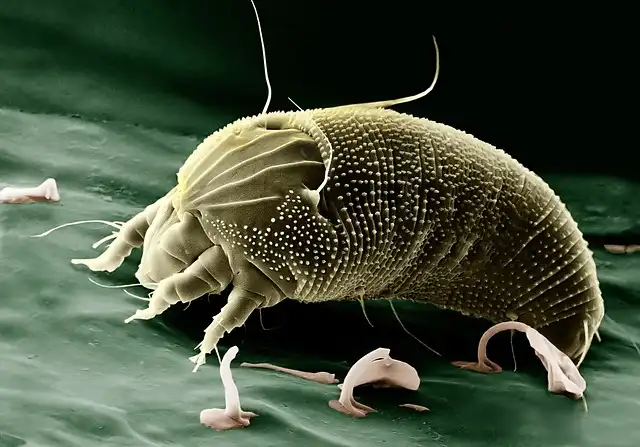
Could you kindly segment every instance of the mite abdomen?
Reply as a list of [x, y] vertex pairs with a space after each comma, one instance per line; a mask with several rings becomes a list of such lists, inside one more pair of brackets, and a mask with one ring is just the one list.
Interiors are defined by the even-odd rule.
[[[322, 278], [323, 287], [307, 288], [300, 298], [310, 301], [357, 298], [356, 288], [370, 298], [391, 297], [419, 300], [497, 322], [516, 319], [537, 328], [586, 325], [592, 337], [603, 315], [603, 306], [592, 255], [575, 222], [561, 200], [543, 180], [502, 151], [463, 132], [444, 125], [383, 109], [346, 107], [313, 111], [313, 119], [331, 145], [333, 156], [323, 200], [327, 203], [325, 215], [337, 231], [340, 257], [333, 270]], [[556, 333], [554, 342], [571, 355], [578, 353], [585, 341], [576, 342], [576, 333], [585, 329], [580, 327]]]

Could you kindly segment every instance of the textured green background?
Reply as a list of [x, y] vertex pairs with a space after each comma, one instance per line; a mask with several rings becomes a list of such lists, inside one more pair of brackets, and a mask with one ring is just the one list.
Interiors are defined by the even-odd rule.
[[[629, 180], [611, 147], [607, 157], [578, 164], [570, 161], [588, 145], [570, 144], [572, 126], [560, 119], [576, 91], [560, 81], [573, 78], [567, 64], [556, 68], [556, 90], [550, 90], [551, 80], [532, 85], [545, 67], [530, 60], [543, 54], [555, 61], [565, 60], [562, 39], [551, 53], [505, 29], [504, 33], [477, 26], [462, 36], [437, 31], [443, 55], [442, 79], [434, 93], [419, 104], [399, 108], [453, 124], [503, 147], [538, 170], [566, 202], [593, 246], [610, 319], [601, 327], [603, 342], [594, 345], [581, 370], [588, 383], [589, 414], [581, 405], [546, 391], [545, 372], [519, 336], [516, 345], [519, 371], [513, 374], [507, 335], [492, 340], [491, 356], [508, 370], [499, 376], [474, 374], [451, 367], [447, 361], [473, 358], [474, 346], [487, 324], [424, 306], [397, 305], [405, 325], [445, 356], [435, 357], [402, 332], [385, 303], [367, 307], [375, 328], [369, 328], [357, 304], [301, 305], [287, 302], [264, 312], [265, 332], [255, 318], [224, 341], [240, 345], [239, 361], [267, 361], [295, 368], [333, 371], [342, 379], [352, 361], [377, 346], [389, 347], [393, 356], [417, 366], [423, 381], [418, 393], [361, 389], [362, 400], [380, 411], [357, 421], [331, 410], [327, 404], [339, 390], [266, 371], [233, 369], [245, 408], [261, 414], [248, 429], [215, 433], [198, 424], [199, 410], [223, 405], [223, 394], [214, 360], [195, 375], [187, 358], [224, 298], [203, 299], [151, 322], [122, 323], [141, 303], [116, 290], [97, 288], [86, 277], [108, 284], [131, 283], [139, 252], [114, 274], [92, 274], [69, 263], [70, 258], [92, 255], [91, 244], [110, 230], [93, 225], [63, 229], [41, 240], [27, 237], [67, 221], [98, 218], [124, 221], [171, 187], [178, 167], [204, 136], [239, 116], [259, 113], [265, 93], [257, 35], [250, 5], [245, 1], [35, 1], [3, 0], [0, 4], [0, 183], [30, 186], [51, 175], [59, 181], [62, 203], [0, 207], [0, 446], [243, 446], [534, 446], [616, 447], [640, 445], [640, 358], [630, 341], [640, 341], [638, 308], [640, 296], [640, 256], [614, 256], [600, 249], [602, 240], [628, 240], [638, 234], [640, 185]], [[409, 2], [399, 2], [396, 9], [376, 9], [354, 1], [353, 11], [322, 8], [322, 3], [264, 2], [259, 3], [271, 58], [275, 108], [286, 108], [289, 95], [305, 108], [405, 95], [423, 87], [434, 65], [428, 32]], [[543, 107], [561, 87], [564, 95], [544, 117], [558, 135], [552, 139], [535, 131], [543, 120], [534, 107]], [[426, 405], [432, 412], [420, 415], [396, 406], [404, 401]], [[523, 54], [513, 54], [496, 42], [515, 42]], [[578, 49], [571, 52], [573, 70], [579, 70]], [[386, 37], [371, 33], [385, 24]], [[511, 59], [498, 66], [495, 62], [508, 53]], [[515, 86], [531, 82], [526, 93]], [[419, 53], [420, 63], [408, 60]], [[384, 41], [393, 49], [379, 49]]]

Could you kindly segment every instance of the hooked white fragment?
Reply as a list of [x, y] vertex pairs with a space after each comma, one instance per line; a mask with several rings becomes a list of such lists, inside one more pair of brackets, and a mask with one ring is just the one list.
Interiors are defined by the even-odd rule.
[[370, 412], [375, 412], [374, 409], [356, 401], [353, 395], [354, 388], [360, 385], [370, 383], [377, 383], [387, 387], [398, 387], [416, 391], [420, 384], [420, 379], [415, 368], [404, 362], [393, 359], [389, 356], [390, 349], [378, 348], [365, 355], [354, 364], [347, 374], [342, 385], [339, 400], [330, 400], [329, 407], [348, 415], [355, 417], [364, 417]]
[[[189, 357], [189, 360], [195, 365], [192, 371], [194, 373], [198, 371], [200, 367], [206, 364], [206, 353], [202, 352], [199, 353], [193, 356]], [[194, 349], [198, 349], [201, 347], [202, 343], [201, 341], [198, 345], [196, 345]]]
[[237, 346], [233, 346], [226, 352], [221, 361], [219, 370], [225, 393], [225, 409], [214, 408], [202, 410], [200, 414], [200, 422], [205, 425], [217, 431], [246, 427], [250, 424], [250, 419], [259, 415], [253, 412], [243, 411], [241, 408], [238, 390], [233, 378], [230, 366], [231, 362], [236, 356], [239, 350]]
[[549, 391], [556, 394], [566, 394], [576, 399], [582, 398], [586, 388], [586, 382], [579, 372], [578, 368], [568, 356], [561, 351], [543, 335], [533, 328], [521, 322], [507, 321], [495, 325], [488, 329], [482, 336], [478, 346], [478, 362], [457, 361], [452, 363], [461, 368], [484, 373], [499, 373], [503, 369], [497, 364], [489, 360], [486, 354], [486, 349], [489, 339], [494, 335], [505, 330], [516, 330], [525, 333], [531, 346], [547, 371], [548, 387]]

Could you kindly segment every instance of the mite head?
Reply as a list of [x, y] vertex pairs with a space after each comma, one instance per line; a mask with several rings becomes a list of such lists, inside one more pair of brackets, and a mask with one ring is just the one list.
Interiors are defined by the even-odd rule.
[[182, 271], [194, 262], [200, 254], [214, 244], [205, 233], [197, 217], [176, 207], [177, 188], [175, 188], [159, 201], [157, 211], [154, 216], [145, 235], [141, 260], [135, 276], [142, 285], [154, 290], [156, 284], [174, 274]]
[[288, 294], [295, 290], [293, 263], [308, 265], [309, 274], [313, 275], [313, 250], [326, 249], [327, 224], [319, 214], [320, 189], [326, 177], [325, 159], [329, 151], [321, 152], [322, 142], [316, 141], [311, 130], [300, 129], [310, 122], [305, 113], [272, 113], [267, 115], [242, 119], [227, 126], [204, 140], [186, 161], [177, 174], [178, 185], [163, 198], [145, 237], [142, 260], [136, 276], [142, 284], [155, 283], [185, 268], [205, 249], [216, 244], [222, 247], [234, 272], [242, 270], [236, 267], [248, 260]]

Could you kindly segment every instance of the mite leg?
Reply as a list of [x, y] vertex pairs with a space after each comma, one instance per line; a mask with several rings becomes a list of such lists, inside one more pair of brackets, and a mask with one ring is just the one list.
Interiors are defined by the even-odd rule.
[[234, 272], [233, 289], [230, 294], [227, 303], [222, 309], [219, 314], [214, 317], [213, 321], [205, 330], [205, 335], [202, 341], [196, 348], [201, 352], [189, 359], [195, 364], [194, 372], [206, 362], [206, 355], [212, 352], [221, 338], [232, 330], [245, 324], [251, 314], [255, 309], [272, 306], [276, 304], [285, 297], [282, 291], [254, 265], [244, 259], [235, 259], [235, 263], [233, 257], [230, 263]]
[[266, 297], [235, 286], [228, 299], [227, 303], [222, 309], [219, 314], [214, 317], [213, 321], [205, 330], [205, 335], [202, 341], [196, 348], [200, 350], [200, 353], [189, 358], [195, 365], [193, 372], [196, 372], [200, 366], [206, 363], [206, 355], [210, 353], [216, 348], [219, 341], [224, 335], [225, 332], [230, 333], [232, 330], [245, 324], [252, 312], [263, 305], [266, 301]]
[[154, 244], [145, 244], [141, 261], [135, 276], [143, 285], [149, 283], [158, 283], [174, 274], [182, 271], [194, 262], [200, 255], [213, 246], [213, 242], [209, 239], [197, 218], [190, 213], [184, 213], [177, 222], [173, 223], [163, 233], [157, 232], [152, 236], [154, 240]]
[[184, 271], [176, 273], [160, 281], [152, 295], [147, 308], [137, 310], [134, 315], [126, 319], [126, 323], [136, 320], [149, 320], [160, 314], [178, 302], [188, 302], [196, 299], [208, 293], [220, 293], [232, 282], [233, 275], [225, 253], [219, 245], [214, 245], [206, 250], [190, 265]]
[[84, 265], [93, 271], [103, 271], [112, 272], [118, 268], [123, 262], [125, 258], [129, 256], [134, 248], [140, 247], [144, 242], [145, 235], [151, 223], [155, 217], [162, 201], [162, 198], [153, 204], [147, 207], [128, 221], [116, 232], [100, 241], [94, 247], [109, 239], [113, 239], [113, 241], [102, 254], [95, 258], [91, 259], [73, 259], [71, 263]]

